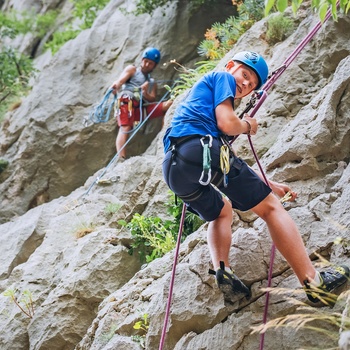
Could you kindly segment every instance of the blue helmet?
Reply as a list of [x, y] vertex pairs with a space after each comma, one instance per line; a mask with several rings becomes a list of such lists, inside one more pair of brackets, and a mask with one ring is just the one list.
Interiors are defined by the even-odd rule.
[[150, 60], [156, 62], [154, 63], [158, 64], [161, 58], [161, 54], [159, 50], [155, 48], [151, 47], [147, 47], [149, 48], [146, 48], [142, 56], [142, 59], [146, 58]]
[[255, 88], [258, 89], [267, 81], [268, 75], [268, 67], [266, 62], [264, 58], [259, 54], [255, 52], [249, 51], [244, 51], [238, 53], [234, 55], [232, 59], [233, 61], [237, 61], [246, 65], [252, 69], [257, 75], [259, 81], [258, 86]]

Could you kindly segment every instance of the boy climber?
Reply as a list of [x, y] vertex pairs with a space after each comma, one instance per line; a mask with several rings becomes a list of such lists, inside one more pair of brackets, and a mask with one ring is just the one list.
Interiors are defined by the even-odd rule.
[[[193, 87], [185, 99], [176, 110], [171, 125], [165, 133], [164, 140], [165, 157], [163, 164], [163, 175], [170, 189], [187, 204], [188, 208], [196, 213], [203, 219], [209, 222], [207, 237], [210, 254], [215, 271], [211, 270], [215, 275], [220, 289], [244, 293], [249, 297], [250, 291], [230, 268], [229, 253], [231, 242], [231, 225], [233, 218], [232, 207], [242, 211], [251, 210], [265, 221], [275, 245], [287, 261], [304, 287], [310, 301], [316, 303], [324, 297], [324, 292], [331, 291], [345, 283], [349, 277], [349, 267], [343, 266], [324, 272], [317, 272], [311, 263], [296, 225], [276, 196], [281, 197], [291, 191], [291, 200], [295, 200], [296, 194], [286, 185], [272, 181], [267, 186], [259, 173], [253, 171], [243, 160], [235, 156], [227, 139], [239, 134], [256, 135], [258, 127], [257, 121], [246, 114], [241, 120], [234, 111], [233, 104], [235, 98], [241, 98], [258, 89], [266, 82], [268, 75], [268, 67], [263, 57], [253, 51], [238, 52], [227, 64], [224, 72], [210, 72], [200, 79]], [[220, 164], [220, 157], [224, 160], [224, 154], [220, 154], [222, 145], [224, 149], [229, 150], [229, 169], [224, 167], [225, 177]], [[219, 191], [226, 195], [225, 198]]]
[[116, 112], [116, 116], [119, 128], [116, 143], [116, 148], [119, 153], [119, 158], [126, 158], [126, 151], [124, 146], [128, 139], [129, 135], [132, 130], [135, 121], [143, 121], [150, 113], [150, 119], [164, 116], [166, 112], [172, 104], [171, 100], [159, 103], [148, 103], [156, 101], [157, 90], [157, 86], [150, 74], [155, 68], [161, 59], [161, 55], [158, 49], [150, 47], [145, 50], [142, 56], [141, 66], [137, 68], [133, 65], [128, 65], [121, 74], [118, 80], [115, 81], [112, 86], [114, 94], [118, 93], [118, 107]]

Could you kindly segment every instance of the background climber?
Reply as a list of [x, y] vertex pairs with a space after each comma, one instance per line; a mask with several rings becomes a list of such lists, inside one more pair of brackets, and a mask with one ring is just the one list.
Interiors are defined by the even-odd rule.
[[116, 140], [116, 147], [119, 157], [125, 159], [126, 155], [125, 144], [128, 140], [129, 134], [133, 128], [135, 122], [142, 121], [151, 113], [149, 119], [151, 119], [164, 116], [166, 112], [172, 104], [172, 100], [156, 103], [157, 91], [157, 84], [150, 75], [161, 59], [161, 54], [159, 50], [150, 46], [143, 53], [141, 63], [139, 67], [132, 65], [128, 65], [123, 71], [118, 79], [114, 82], [112, 86], [114, 94], [118, 93], [116, 116], [119, 128]]

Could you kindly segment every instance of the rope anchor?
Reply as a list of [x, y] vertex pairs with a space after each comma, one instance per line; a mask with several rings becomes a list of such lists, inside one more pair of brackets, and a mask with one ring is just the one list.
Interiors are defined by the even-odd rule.
[[[210, 148], [212, 147], [213, 137], [210, 135], [206, 135], [200, 139], [203, 149], [203, 170], [200, 177], [199, 182], [201, 185], [205, 186], [209, 184], [211, 180], [211, 159]], [[204, 143], [206, 138], [208, 138], [209, 139], [208, 143]], [[204, 181], [204, 179], [206, 176], [208, 180]]]

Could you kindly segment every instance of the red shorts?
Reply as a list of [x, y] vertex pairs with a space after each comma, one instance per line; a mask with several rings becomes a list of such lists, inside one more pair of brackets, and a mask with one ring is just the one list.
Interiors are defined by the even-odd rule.
[[140, 112], [139, 101], [133, 100], [133, 104], [131, 116], [129, 114], [128, 107], [128, 103], [121, 103], [119, 113], [117, 112], [116, 119], [117, 117], [118, 126], [133, 126], [135, 122], [144, 120], [150, 115], [148, 119], [152, 119], [162, 117], [166, 114], [163, 111], [163, 103], [151, 103], [146, 105], [142, 107], [142, 118], [140, 118], [141, 114]]

